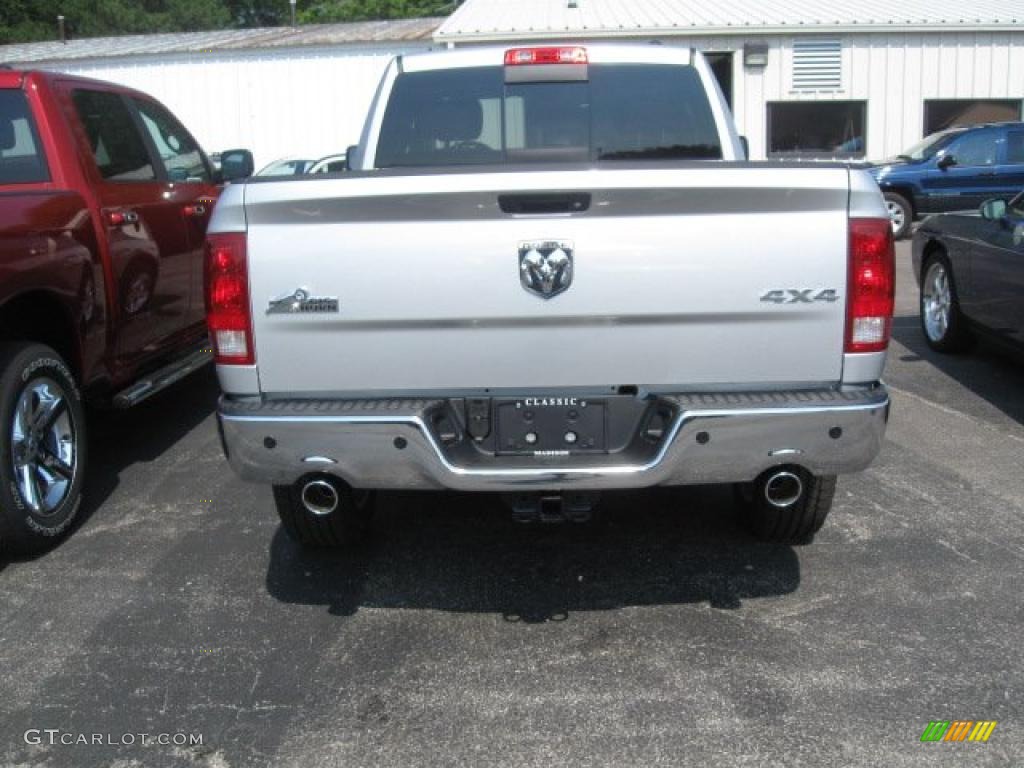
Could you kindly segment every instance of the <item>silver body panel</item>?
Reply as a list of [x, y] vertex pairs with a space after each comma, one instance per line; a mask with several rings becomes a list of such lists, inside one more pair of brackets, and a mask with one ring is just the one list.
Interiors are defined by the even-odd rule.
[[[374, 401], [291, 401], [258, 403], [220, 402], [220, 421], [229, 462], [242, 479], [288, 485], [308, 473], [328, 472], [356, 487], [388, 489], [451, 489], [467, 491], [586, 490], [750, 481], [769, 467], [796, 463], [816, 474], [838, 474], [863, 470], [881, 449], [890, 401], [883, 386], [855, 391], [820, 391], [724, 396], [680, 396], [678, 412], [660, 447], [649, 460], [638, 463], [602, 462], [592, 458], [516, 457], [486, 466], [460, 464], [452, 460], [427, 425], [426, 413], [439, 402], [422, 399]], [[705, 431], [710, 439], [702, 443], [695, 436]], [[829, 435], [837, 426], [843, 433], [838, 439]], [[403, 449], [396, 446], [397, 439], [405, 440]]]
[[[843, 378], [847, 234], [850, 176], [860, 173], [833, 167], [786, 168], [692, 164], [682, 167], [386, 175], [246, 185], [244, 189], [254, 333], [260, 386], [267, 393], [319, 396], [380, 390], [416, 392], [451, 389], [636, 386], [643, 388], [769, 387], [797, 382], [838, 382]], [[548, 301], [522, 289], [518, 260], [520, 242], [534, 240], [570, 241], [575, 245], [573, 286]], [[498, 194], [554, 189], [591, 194], [590, 210], [566, 215], [508, 215], [499, 210]], [[300, 288], [315, 295], [339, 297], [337, 313], [266, 314], [272, 302]], [[834, 289], [839, 301], [772, 305], [759, 300], [770, 289]], [[214, 228], [240, 203], [242, 189], [229, 189], [218, 206]]]

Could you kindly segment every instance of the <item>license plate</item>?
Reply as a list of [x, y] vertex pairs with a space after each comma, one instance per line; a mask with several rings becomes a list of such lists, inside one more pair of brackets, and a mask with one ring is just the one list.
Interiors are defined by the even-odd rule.
[[568, 397], [530, 397], [496, 401], [498, 454], [564, 455], [606, 451], [606, 405], [602, 400]]

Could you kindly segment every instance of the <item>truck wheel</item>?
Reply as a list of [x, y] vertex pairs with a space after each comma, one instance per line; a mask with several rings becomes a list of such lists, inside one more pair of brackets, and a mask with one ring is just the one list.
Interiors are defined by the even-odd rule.
[[884, 197], [892, 225], [894, 239], [899, 240], [909, 236], [913, 220], [913, 209], [909, 201], [903, 196], [893, 192], [885, 192]]
[[53, 349], [36, 343], [5, 343], [0, 346], [0, 507], [0, 549], [19, 554], [30, 554], [42, 551], [53, 545], [70, 527], [79, 510], [87, 460], [86, 425], [81, 395], [69, 368]]
[[310, 475], [289, 486], [277, 485], [273, 487], [274, 499], [283, 528], [292, 539], [303, 547], [315, 548], [344, 546], [358, 541], [368, 530], [375, 506], [376, 495], [373, 491], [355, 490], [333, 477], [322, 475]]
[[836, 476], [815, 476], [803, 469], [791, 467], [778, 467], [767, 471], [752, 483], [737, 485], [736, 490], [746, 525], [757, 538], [763, 541], [798, 544], [807, 542], [822, 526], [831, 508], [836, 487]]
[[953, 271], [947, 258], [942, 251], [938, 251], [927, 259], [922, 270], [923, 276], [920, 287], [920, 317], [921, 325], [926, 341], [931, 348], [940, 352], [952, 352], [961, 351], [969, 346], [970, 336], [960, 309]]

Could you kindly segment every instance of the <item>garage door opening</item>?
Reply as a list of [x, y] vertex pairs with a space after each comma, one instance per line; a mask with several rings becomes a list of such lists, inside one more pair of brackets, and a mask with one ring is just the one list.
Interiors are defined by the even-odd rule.
[[924, 100], [924, 136], [955, 126], [975, 125], [983, 123], [1016, 121], [1021, 119], [1021, 101], [1016, 100]]

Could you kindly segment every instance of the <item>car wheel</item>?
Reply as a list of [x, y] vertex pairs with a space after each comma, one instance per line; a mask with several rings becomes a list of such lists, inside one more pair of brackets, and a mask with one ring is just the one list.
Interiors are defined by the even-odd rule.
[[157, 278], [157, 270], [153, 265], [140, 259], [130, 265], [126, 270], [121, 279], [121, 305], [126, 315], [133, 316], [139, 314], [149, 307], [153, 297]]
[[822, 526], [831, 508], [836, 488], [836, 476], [815, 476], [803, 469], [792, 467], [778, 467], [764, 472], [756, 481], [733, 486], [745, 525], [757, 539], [768, 542], [798, 544], [807, 543]]
[[79, 510], [87, 457], [86, 424], [81, 396], [70, 369], [53, 349], [36, 343], [9, 343], [0, 346], [0, 507], [0, 547], [9, 552], [23, 554], [41, 552], [51, 546], [69, 529]]
[[376, 504], [376, 493], [372, 491], [356, 490], [329, 476], [321, 475], [309, 475], [290, 486], [274, 485], [273, 490], [276, 507], [284, 530], [299, 545], [310, 548], [339, 547], [358, 542], [368, 530]]
[[886, 206], [892, 225], [894, 239], [902, 239], [909, 236], [913, 220], [913, 208], [907, 199], [897, 193], [887, 192], [884, 195]]
[[970, 339], [960, 308], [952, 269], [946, 256], [939, 252], [928, 258], [924, 266], [920, 290], [920, 317], [922, 329], [927, 343], [933, 349], [940, 352], [954, 352], [963, 350], [968, 346]]

